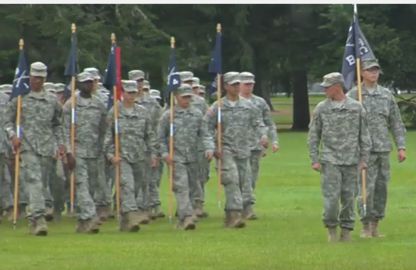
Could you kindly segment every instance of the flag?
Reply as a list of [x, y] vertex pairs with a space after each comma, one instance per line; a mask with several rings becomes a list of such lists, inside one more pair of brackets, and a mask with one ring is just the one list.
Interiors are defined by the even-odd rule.
[[361, 61], [369, 59], [374, 59], [375, 56], [368, 42], [360, 28], [357, 14], [355, 11], [354, 15], [353, 20], [350, 26], [346, 43], [344, 52], [342, 68], [342, 73], [344, 77], [345, 85], [347, 90], [351, 89], [356, 79], [356, 59], [360, 57]]
[[218, 31], [216, 35], [215, 46], [212, 52], [209, 67], [209, 71], [210, 73], [221, 74], [222, 72], [222, 57], [221, 50], [222, 52], [221, 37], [221, 33], [219, 32]]
[[78, 73], [77, 48], [77, 39], [76, 32], [73, 32], [71, 38], [71, 45], [70, 52], [68, 56], [67, 61], [65, 68], [64, 75], [72, 77], [72, 76], [76, 76]]
[[30, 91], [29, 78], [29, 69], [25, 55], [23, 48], [19, 53], [18, 64], [18, 65], [15, 71], [15, 77], [13, 81], [13, 85], [12, 92], [10, 98], [11, 99], [20, 95], [24, 95], [28, 93]]
[[174, 90], [180, 86], [180, 76], [178, 72], [177, 73], [176, 60], [175, 48], [171, 48], [171, 53], [169, 58], [168, 71], [168, 85], [167, 89], [168, 93]]
[[119, 101], [121, 98], [122, 89], [121, 84], [121, 49], [114, 44], [113, 43], [109, 56], [105, 75], [104, 77], [103, 86], [107, 88], [110, 92], [107, 105], [109, 110], [113, 105], [113, 88], [115, 85], [117, 89], [116, 92], [116, 97]]

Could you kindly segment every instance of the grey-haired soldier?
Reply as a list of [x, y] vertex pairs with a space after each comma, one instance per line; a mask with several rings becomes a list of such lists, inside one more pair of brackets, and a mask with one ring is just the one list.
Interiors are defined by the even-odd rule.
[[[358, 202], [359, 212], [363, 226], [361, 237], [365, 238], [370, 237], [380, 237], [378, 230], [379, 221], [383, 219], [385, 215], [385, 210], [387, 201], [388, 183], [390, 179], [390, 161], [389, 157], [393, 147], [390, 137], [390, 133], [392, 133], [397, 150], [398, 161], [401, 162], [406, 159], [405, 144], [405, 136], [406, 130], [400, 115], [400, 111], [394, 97], [389, 89], [383, 87], [378, 84], [378, 80], [381, 70], [377, 59], [370, 59], [362, 62], [362, 71], [361, 75], [363, 79], [362, 88], [362, 103], [367, 112], [367, 122], [372, 142], [372, 147], [368, 166], [366, 184], [367, 196], [366, 213], [364, 213], [362, 198], [361, 179], [358, 188]], [[352, 98], [358, 99], [357, 90], [355, 86], [347, 95]]]
[[77, 222], [76, 232], [83, 233], [98, 233], [100, 221], [97, 216], [96, 207], [93, 198], [95, 190], [91, 188], [97, 186], [96, 182], [99, 176], [99, 170], [103, 170], [100, 164], [100, 159], [103, 152], [103, 143], [106, 127], [106, 109], [96, 96], [92, 94], [94, 85], [94, 78], [89, 72], [83, 72], [77, 75], [77, 85], [80, 92], [76, 98], [75, 111], [76, 116], [75, 153], [71, 152], [71, 141], [70, 137], [71, 125], [71, 99], [66, 102], [63, 109], [64, 113], [65, 135], [68, 152], [72, 160], [75, 156], [76, 163], [75, 170], [76, 188], [75, 190], [77, 209], [78, 224]]
[[[224, 187], [226, 197], [225, 210], [225, 223], [226, 227], [235, 228], [241, 228], [246, 225], [242, 217], [242, 210], [251, 205], [252, 189], [250, 179], [251, 172], [249, 163], [250, 151], [250, 142], [253, 140], [259, 140], [264, 134], [260, 133], [258, 138], [252, 138], [247, 135], [247, 130], [253, 129], [254, 130], [258, 129], [264, 132], [265, 130], [260, 128], [261, 120], [258, 114], [251, 103], [247, 100], [239, 97], [239, 87], [240, 81], [238, 72], [228, 72], [224, 74], [224, 88], [227, 94], [220, 100], [221, 108], [222, 142], [222, 153], [217, 148], [217, 157], [222, 159], [221, 181]], [[217, 127], [218, 111], [218, 100], [210, 108], [205, 115], [211, 135], [214, 136]]]
[[23, 130], [21, 138], [17, 137], [16, 131], [16, 123], [17, 99], [13, 99], [10, 103], [6, 113], [6, 117], [5, 128], [15, 150], [21, 149], [21, 178], [24, 182], [25, 190], [28, 200], [28, 215], [30, 227], [30, 232], [35, 235], [47, 235], [47, 225], [45, 219], [45, 210], [44, 185], [42, 180], [49, 181], [50, 173], [53, 169], [53, 159], [56, 144], [58, 147], [58, 151], [61, 156], [65, 153], [65, 148], [63, 144], [62, 123], [61, 124], [62, 113], [62, 109], [54, 96], [45, 92], [43, 85], [47, 75], [47, 69], [46, 65], [40, 62], [31, 63], [30, 70], [30, 85], [31, 91], [26, 95], [22, 97], [21, 128]]
[[190, 105], [190, 101], [193, 96], [191, 87], [187, 85], [181, 85], [174, 93], [177, 103], [174, 109], [174, 121], [173, 125], [174, 147], [173, 161], [169, 155], [170, 111], [165, 111], [160, 121], [159, 138], [161, 146], [160, 152], [162, 156], [168, 164], [173, 164], [174, 168], [173, 190], [174, 190], [177, 202], [177, 211], [179, 219], [178, 227], [186, 230], [195, 229], [195, 225], [193, 217], [193, 209], [191, 199], [191, 193], [196, 189], [191, 186], [200, 185], [197, 176], [197, 159], [199, 139], [202, 139], [205, 150], [205, 158], [212, 159], [214, 147], [212, 139], [209, 135], [201, 112], [196, 108]]
[[309, 152], [312, 163], [312, 169], [321, 171], [321, 186], [324, 203], [323, 223], [328, 230], [328, 241], [333, 242], [337, 241], [337, 226], [341, 227], [340, 241], [350, 241], [350, 232], [354, 227], [354, 197], [355, 183], [358, 176], [358, 172], [365, 168], [368, 161], [371, 142], [366, 123], [365, 111], [361, 104], [345, 95], [343, 91], [344, 81], [342, 74], [335, 72], [324, 75], [321, 85], [325, 90], [327, 98], [316, 106], [311, 122], [308, 136]]

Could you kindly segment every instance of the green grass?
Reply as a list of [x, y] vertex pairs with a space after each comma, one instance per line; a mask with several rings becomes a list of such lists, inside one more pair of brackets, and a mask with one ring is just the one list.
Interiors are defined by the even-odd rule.
[[[415, 155], [413, 150], [416, 146], [416, 132], [408, 132], [408, 160], [400, 165], [392, 154], [392, 175], [386, 220], [381, 223], [381, 231], [388, 236], [383, 239], [360, 239], [358, 235], [361, 227], [357, 222], [352, 243], [326, 243], [326, 231], [321, 223], [322, 203], [319, 174], [311, 170], [306, 147], [306, 133], [280, 133], [281, 151], [276, 154], [269, 153], [262, 161], [261, 175], [256, 193], [257, 199], [256, 210], [260, 219], [256, 221], [250, 221], [245, 229], [237, 230], [226, 229], [222, 227], [223, 211], [216, 206], [216, 178], [211, 179], [208, 185], [207, 208], [211, 217], [198, 223], [197, 230], [189, 232], [179, 231], [165, 219], [143, 227], [137, 234], [118, 232], [116, 222], [111, 221], [103, 225], [99, 235], [81, 235], [74, 233], [75, 220], [66, 217], [61, 223], [50, 223], [49, 228], [49, 236], [41, 238], [28, 235], [25, 221], [21, 221], [14, 232], [9, 222], [0, 223], [0, 269], [170, 269], [343, 269], [416, 269], [416, 235], [415, 231], [416, 217]], [[163, 203], [166, 212], [167, 191], [166, 178], [163, 179], [162, 195]]]

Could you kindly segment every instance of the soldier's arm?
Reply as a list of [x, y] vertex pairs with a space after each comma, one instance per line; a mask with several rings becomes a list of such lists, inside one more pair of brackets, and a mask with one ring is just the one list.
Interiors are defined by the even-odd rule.
[[114, 114], [113, 109], [112, 107], [107, 114], [106, 121], [106, 126], [107, 126], [104, 139], [104, 144], [103, 148], [107, 159], [110, 160], [114, 157], [115, 150], [114, 137]]
[[167, 111], [162, 116], [160, 120], [159, 127], [159, 134], [158, 134], [160, 149], [160, 154], [162, 158], [166, 158], [169, 154], [169, 143], [168, 145], [169, 137], [169, 132], [170, 126], [169, 119], [170, 113], [171, 112]]
[[361, 105], [360, 118], [360, 135], [359, 139], [360, 151], [360, 162], [365, 162], [363, 163], [368, 164], [370, 152], [372, 146], [371, 139], [367, 124], [366, 112], [364, 108]]
[[398, 150], [403, 149], [405, 149], [405, 136], [406, 130], [403, 122], [401, 118], [399, 107], [394, 99], [393, 95], [391, 95], [390, 104], [390, 110], [389, 119], [388, 119], [391, 132], [392, 132], [395, 142], [396, 146]]
[[215, 132], [217, 124], [218, 110], [215, 102], [207, 111], [204, 116], [204, 121], [205, 121], [207, 126], [207, 130], [209, 134], [212, 138], [215, 136]]
[[269, 137], [273, 144], [278, 145], [278, 136], [275, 123], [273, 121], [271, 116], [270, 109], [267, 103], [263, 100], [263, 109], [262, 111], [263, 121], [268, 128], [268, 133]]
[[312, 164], [317, 163], [319, 163], [319, 148], [321, 139], [322, 125], [319, 109], [315, 107], [314, 113], [313, 111], [312, 119], [309, 126], [308, 139], [309, 153]]
[[65, 140], [64, 137], [63, 128], [62, 121], [63, 123], [62, 107], [57, 100], [53, 100], [54, 105], [55, 109], [54, 107], [55, 112], [52, 121], [52, 126], [53, 130], [56, 140], [57, 145], [64, 145]]
[[202, 142], [206, 151], [212, 151], [212, 153], [215, 149], [215, 146], [213, 138], [210, 134], [208, 130], [208, 125], [205, 117], [201, 117], [200, 121], [200, 128], [199, 135], [200, 133], [200, 138], [202, 138]]
[[104, 152], [104, 141], [106, 134], [108, 122], [107, 124], [107, 112], [104, 105], [101, 102], [99, 105], [101, 110], [99, 130], [99, 142], [98, 142], [102, 152], [103, 150]]
[[67, 152], [70, 153], [72, 152], [71, 145], [71, 141], [70, 137], [71, 131], [71, 111], [70, 104], [68, 101], [64, 104], [63, 109], [63, 123], [62, 127], [64, 139], [64, 141], [66, 148]]
[[146, 130], [145, 141], [148, 148], [150, 150], [151, 156], [152, 159], [156, 159], [158, 154], [157, 152], [157, 148], [158, 142], [156, 135], [156, 130], [155, 126], [153, 126], [152, 120], [150, 116], [150, 114], [147, 114], [146, 120], [146, 124], [145, 128]]
[[17, 104], [17, 98], [14, 98], [13, 100], [8, 103], [5, 113], [5, 117], [4, 128], [9, 138], [16, 136], [15, 127], [16, 118]]

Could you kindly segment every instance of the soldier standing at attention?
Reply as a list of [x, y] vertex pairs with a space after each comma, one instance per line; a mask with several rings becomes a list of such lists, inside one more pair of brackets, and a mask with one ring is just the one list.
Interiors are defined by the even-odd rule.
[[321, 85], [325, 90], [327, 98], [316, 106], [309, 128], [308, 141], [310, 157], [312, 161], [312, 169], [321, 171], [321, 187], [324, 203], [323, 222], [328, 231], [328, 242], [337, 242], [337, 226], [341, 227], [340, 241], [350, 241], [350, 232], [354, 227], [354, 195], [355, 183], [358, 176], [358, 172], [365, 168], [368, 161], [371, 142], [365, 119], [365, 111], [360, 103], [350, 98], [346, 97], [343, 91], [344, 81], [342, 74], [335, 72], [324, 76]]
[[[366, 212], [364, 215], [362, 199], [361, 180], [360, 181], [358, 195], [358, 205], [363, 229], [360, 236], [364, 238], [371, 237], [381, 237], [378, 231], [378, 224], [380, 220], [384, 218], [387, 199], [387, 188], [390, 177], [390, 164], [389, 155], [393, 148], [390, 137], [391, 132], [398, 150], [397, 155], [399, 162], [403, 162], [406, 158], [405, 145], [405, 136], [406, 130], [402, 121], [399, 109], [394, 97], [389, 89], [383, 87], [378, 84], [378, 80], [380, 73], [380, 66], [377, 59], [371, 59], [362, 62], [362, 103], [367, 113], [367, 123], [372, 142], [372, 145], [368, 167], [366, 182], [367, 197]], [[356, 86], [347, 93], [350, 98], [358, 99]]]

